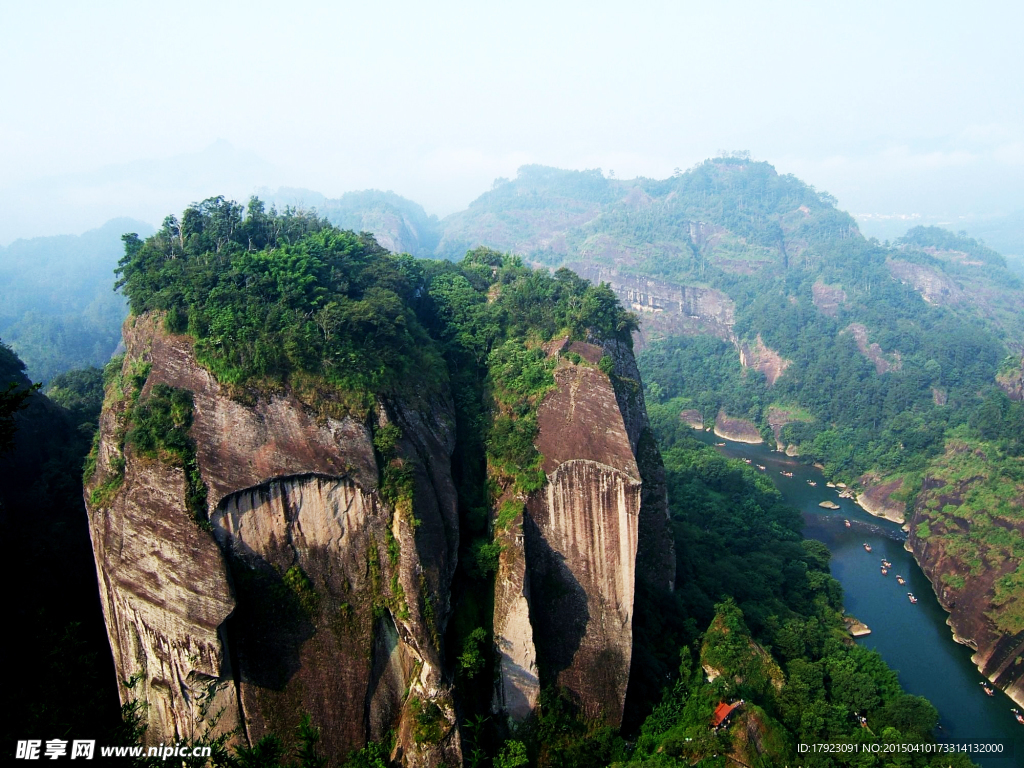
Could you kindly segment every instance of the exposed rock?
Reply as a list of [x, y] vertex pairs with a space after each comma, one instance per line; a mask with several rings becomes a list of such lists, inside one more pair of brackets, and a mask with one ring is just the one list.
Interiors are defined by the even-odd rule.
[[824, 314], [831, 317], [837, 317], [839, 308], [847, 301], [847, 296], [841, 285], [830, 285], [820, 279], [812, 285], [812, 303]]
[[[974, 649], [972, 661], [984, 677], [1003, 690], [1019, 705], [1024, 705], [1024, 632], [1010, 633], [1000, 629], [992, 619], [995, 583], [1017, 570], [1019, 561], [1012, 557], [989, 557], [984, 547], [965, 551], [956, 547], [955, 542], [965, 539], [970, 521], [954, 513], [937, 515], [931, 508], [957, 507], [979, 477], [968, 477], [949, 486], [945, 480], [925, 475], [913, 509], [906, 546], [929, 579], [941, 605], [950, 614], [947, 620], [956, 641]], [[1024, 534], [1024, 525], [1017, 519], [1000, 518], [999, 524], [1016, 536]], [[980, 557], [986, 566], [981, 569], [973, 568], [966, 558], [972, 556]], [[947, 453], [961, 451], [964, 447], [947, 447]], [[928, 504], [933, 498], [938, 505]]]
[[1020, 367], [997, 376], [997, 382], [1010, 399], [1019, 401], [1024, 399], [1024, 357], [1022, 357]]
[[746, 342], [739, 343], [740, 361], [743, 366], [762, 372], [766, 377], [768, 386], [772, 386], [792, 362], [783, 358], [776, 352], [765, 345], [759, 333], [752, 347]]
[[[502, 535], [503, 548], [496, 585], [495, 640], [499, 655], [499, 678], [496, 683], [495, 705], [519, 722], [535, 709], [540, 685], [559, 684], [575, 696], [587, 714], [617, 726], [621, 721], [632, 654], [632, 615], [636, 578], [647, 578], [670, 589], [674, 581], [674, 554], [668, 525], [664, 471], [648, 427], [635, 363], [628, 348], [615, 342], [598, 344], [574, 342], [567, 348], [586, 361], [576, 366], [563, 358], [555, 369], [556, 389], [547, 395], [538, 410], [537, 448], [542, 455], [547, 485], [527, 498], [525, 514]], [[607, 354], [614, 360], [613, 379], [594, 364]], [[547, 351], [556, 355], [566, 344], [554, 343]]]
[[700, 430], [704, 428], [702, 413], [698, 410], [694, 409], [685, 409], [680, 412], [679, 419], [692, 428]]
[[[270, 731], [289, 739], [303, 710], [322, 729], [324, 750], [338, 756], [390, 731], [397, 732], [396, 757], [405, 765], [436, 765], [461, 760], [452, 702], [441, 676], [441, 647], [458, 539], [455, 493], [450, 470], [454, 418], [450, 402], [439, 395], [424, 403], [381, 402], [376, 417], [401, 429], [396, 455], [411, 471], [415, 492], [407, 508], [391, 509], [380, 499], [370, 423], [353, 416], [317, 418], [288, 391], [246, 405], [230, 399], [210, 374], [196, 363], [188, 337], [166, 335], [157, 316], [144, 316], [125, 323], [126, 371], [142, 359], [153, 365], [141, 398], [159, 383], [191, 390], [194, 406], [192, 429], [202, 479], [207, 486], [212, 533], [197, 526], [185, 504], [185, 479], [182, 469], [139, 457], [128, 447], [123, 485], [106, 505], [90, 505], [89, 518], [106, 622], [119, 678], [142, 675], [142, 692], [149, 703], [146, 740], [165, 743], [210, 726], [213, 713], [220, 713], [215, 726], [251, 743]], [[411, 735], [409, 702], [413, 697], [434, 702], [448, 723], [443, 740], [419, 745]], [[97, 474], [86, 493], [111, 472], [118, 451], [116, 401], [102, 412]]]
[[825, 509], [834, 510], [839, 509], [841, 506], [830, 500], [824, 500], [826, 501], [819, 502], [818, 506]]
[[865, 636], [871, 634], [870, 628], [865, 624], [856, 618], [849, 616], [844, 616], [844, 622], [847, 629], [854, 638]]
[[854, 336], [859, 352], [875, 365], [876, 371], [880, 376], [890, 370], [897, 371], [902, 368], [901, 354], [897, 351], [887, 355], [877, 343], [868, 344], [868, 332], [866, 326], [860, 323], [852, 323], [843, 330]]
[[767, 419], [775, 439], [777, 450], [785, 451], [787, 455], [793, 456], [798, 455], [798, 448], [794, 445], [784, 445], [781, 434], [783, 427], [790, 423], [805, 422], [810, 420], [803, 411], [774, 404], [768, 407]]
[[514, 722], [523, 722], [532, 714], [538, 703], [540, 686], [534, 630], [530, 618], [530, 578], [526, 557], [522, 514], [520, 513], [506, 531], [495, 531], [495, 539], [502, 547], [495, 584], [494, 633], [498, 662], [498, 671], [493, 708], [494, 712], [504, 712]]
[[641, 315], [642, 327], [635, 338], [638, 348], [652, 340], [673, 335], [709, 334], [731, 341], [735, 314], [735, 303], [724, 293], [715, 289], [679, 285], [641, 276], [622, 273], [618, 270], [587, 263], [571, 263], [566, 266], [593, 283], [605, 282], [615, 291], [622, 304]]
[[216, 731], [232, 730], [240, 724], [233, 673], [222, 637], [222, 626], [235, 607], [223, 558], [212, 536], [198, 529], [185, 507], [184, 471], [156, 462], [144, 462], [129, 455], [124, 485], [109, 508], [90, 510], [90, 529], [100, 585], [100, 595], [119, 681], [140, 673], [141, 681], [133, 695], [148, 701], [146, 742], [167, 743], [191, 732], [196, 722], [202, 720], [200, 706], [207, 700], [213, 712], [224, 710]]
[[756, 444], [763, 443], [763, 439], [758, 429], [754, 423], [746, 419], [730, 417], [725, 414], [724, 410], [720, 410], [716, 417], [714, 428], [714, 434], [720, 437], [737, 442]]
[[893, 498], [903, 487], [902, 478], [885, 482], [879, 477], [872, 475], [864, 475], [858, 481], [865, 490], [855, 495], [856, 503], [871, 514], [900, 524], [904, 522], [906, 503]]
[[935, 405], [940, 407], [945, 406], [948, 400], [948, 393], [944, 388], [934, 387], [931, 388], [933, 398], [933, 402]]
[[955, 305], [964, 300], [964, 293], [953, 280], [939, 270], [920, 264], [899, 260], [889, 259], [887, 263], [890, 272], [894, 278], [910, 285], [921, 294], [926, 301], [932, 304]]

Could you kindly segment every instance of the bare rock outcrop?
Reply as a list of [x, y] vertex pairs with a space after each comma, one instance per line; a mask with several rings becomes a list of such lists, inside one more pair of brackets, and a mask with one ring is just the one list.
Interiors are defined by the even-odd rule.
[[733, 340], [732, 327], [735, 321], [735, 304], [729, 296], [719, 290], [696, 286], [686, 286], [628, 273], [590, 263], [569, 263], [566, 267], [594, 283], [605, 282], [612, 288], [624, 306], [639, 314], [643, 322], [641, 330], [634, 336], [639, 349], [650, 341], [667, 336], [709, 334], [727, 340]]
[[875, 475], [865, 475], [859, 478], [858, 483], [863, 489], [856, 494], [856, 503], [869, 513], [875, 516], [884, 518], [900, 524], [904, 523], [906, 502], [893, 497], [903, 489], [903, 479], [896, 479], [887, 481]]
[[742, 366], [759, 371], [765, 375], [768, 385], [772, 386], [782, 375], [791, 363], [791, 361], [781, 357], [779, 353], [765, 345], [762, 336], [758, 334], [753, 345], [743, 342], [739, 343], [740, 360]]
[[702, 430], [704, 427], [703, 416], [700, 410], [694, 409], [685, 409], [680, 412], [679, 419], [693, 429]]
[[[946, 480], [926, 475], [912, 511], [906, 546], [929, 579], [941, 605], [950, 614], [947, 620], [956, 641], [973, 649], [972, 661], [984, 677], [1003, 690], [1019, 705], [1024, 706], [1024, 631], [1001, 629], [994, 619], [995, 608], [993, 600], [999, 581], [1011, 577], [1020, 562], [1015, 558], [999, 554], [997, 542], [984, 542], [978, 549], [957, 547], [957, 543], [966, 539], [971, 522], [964, 513], [946, 514], [946, 509], [956, 509], [980, 477], [969, 477], [950, 484]], [[1019, 520], [1003, 518], [998, 522], [1011, 536], [1018, 537], [1024, 532], [1024, 527]], [[973, 555], [986, 563], [983, 569], [973, 568], [969, 560]], [[962, 449], [954, 447], [953, 454]]]
[[[425, 402], [382, 402], [368, 417], [316, 415], [287, 390], [243, 403], [232, 399], [195, 358], [189, 338], [166, 334], [158, 317], [148, 315], [126, 321], [124, 372], [151, 366], [140, 396], [144, 402], [158, 383], [189, 390], [194, 404], [191, 431], [201, 480], [207, 489], [208, 528], [197, 522], [186, 501], [188, 481], [184, 469], [136, 455], [129, 443], [121, 455], [118, 415], [126, 405], [111, 396], [103, 412], [96, 475], [87, 487], [90, 526], [106, 622], [119, 678], [140, 677], [140, 694], [149, 702], [147, 740], [164, 743], [212, 729], [252, 743], [270, 731], [289, 739], [302, 713], [307, 711], [322, 732], [325, 751], [338, 757], [392, 730], [397, 734], [395, 758], [405, 765], [440, 765], [461, 760], [454, 706], [441, 674], [441, 646], [458, 543], [456, 500], [449, 463], [455, 439], [452, 406], [443, 394], [424, 395]], [[394, 455], [411, 479], [411, 497], [391, 506], [381, 498], [372, 431], [389, 423], [400, 429]], [[413, 707], [425, 701], [436, 711], [441, 737], [425, 744], [413, 737]], [[116, 474], [123, 459], [123, 483], [108, 494], [91, 494]]]
[[998, 376], [997, 377], [997, 382], [1010, 399], [1019, 401], [1024, 399], [1024, 357], [1022, 357], [1019, 368], [1011, 370]]
[[878, 343], [868, 343], [868, 330], [862, 323], [852, 323], [843, 330], [852, 335], [861, 354], [873, 363], [878, 374], [883, 375], [890, 370], [899, 371], [903, 365], [900, 353], [896, 351], [886, 354]]
[[[547, 485], [527, 497], [524, 510], [505, 533], [496, 589], [495, 640], [500, 655], [495, 708], [520, 721], [534, 710], [540, 685], [556, 684], [567, 690], [589, 715], [615, 725], [621, 723], [631, 661], [633, 600], [638, 577], [671, 589], [674, 585], [674, 554], [668, 528], [664, 473], [647, 422], [634, 361], [628, 348], [615, 342], [574, 343], [567, 348], [583, 360], [578, 365], [561, 358], [555, 371], [556, 387], [539, 406], [536, 446], [542, 455]], [[606, 356], [614, 362], [610, 376], [597, 365]], [[550, 349], [555, 355], [565, 344]]]
[[756, 425], [751, 420], [729, 416], [721, 409], [716, 416], [714, 427], [714, 434], [727, 440], [751, 444], [759, 444], [764, 442], [762, 437]]
[[831, 317], [837, 317], [839, 309], [845, 304], [847, 297], [845, 290], [839, 285], [830, 285], [820, 279], [812, 285], [812, 303], [824, 314]]
[[931, 304], [954, 305], [961, 303], [965, 298], [963, 291], [952, 279], [938, 270], [921, 264], [899, 260], [890, 259], [887, 263], [890, 272], [895, 279], [908, 284], [918, 291], [925, 300]]

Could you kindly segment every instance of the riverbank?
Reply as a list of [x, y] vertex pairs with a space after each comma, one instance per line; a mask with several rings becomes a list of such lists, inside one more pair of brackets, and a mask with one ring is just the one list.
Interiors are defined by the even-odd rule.
[[[805, 536], [823, 542], [832, 553], [832, 574], [843, 586], [845, 610], [870, 629], [870, 634], [860, 635], [854, 641], [878, 652], [893, 669], [898, 670], [901, 683], [908, 693], [927, 697], [940, 712], [941, 740], [997, 739], [1006, 742], [1024, 739], [1024, 731], [1009, 712], [1013, 706], [1024, 706], [1016, 689], [1009, 695], [999, 690], [990, 698], [979, 684], [988, 678], [978, 673], [978, 662], [984, 662], [970, 646], [957, 643], [952, 634], [948, 614], [913, 552], [906, 549], [907, 533], [888, 516], [872, 514], [846, 489], [837, 487], [830, 491], [840, 509], [828, 510], [819, 507], [826, 482], [819, 469], [796, 461], [765, 446], [731, 442], [717, 449], [728, 456], [763, 466], [786, 500], [802, 512], [805, 522]], [[1006, 765], [1007, 761], [976, 758], [974, 762], [995, 768]], [[715, 443], [710, 433], [694, 433], [703, 443]], [[887, 576], [880, 573], [880, 560], [891, 561]], [[911, 603], [907, 592], [913, 592], [918, 602]], [[868, 506], [880, 512], [869, 495]], [[793, 472], [792, 478], [779, 472]]]

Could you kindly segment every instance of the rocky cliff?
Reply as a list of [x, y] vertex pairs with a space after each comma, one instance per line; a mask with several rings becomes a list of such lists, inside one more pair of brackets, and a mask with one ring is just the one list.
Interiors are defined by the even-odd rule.
[[496, 584], [495, 637], [499, 661], [495, 707], [515, 720], [523, 720], [534, 708], [541, 685], [557, 684], [569, 692], [587, 714], [614, 725], [621, 723], [631, 660], [633, 599], [638, 577], [671, 590], [675, 574], [674, 552], [668, 526], [664, 471], [647, 423], [635, 363], [627, 347], [618, 342], [588, 343], [564, 341], [548, 344], [549, 355], [561, 355], [554, 373], [556, 385], [539, 406], [536, 445], [542, 455], [547, 484], [525, 498], [522, 510], [499, 534], [504, 545]]
[[[460, 750], [453, 703], [442, 674], [440, 641], [445, 625], [459, 535], [449, 460], [454, 442], [452, 405], [443, 395], [420, 401], [381, 401], [370, 414], [317, 415], [287, 390], [242, 401], [232, 400], [195, 358], [189, 337], [169, 335], [152, 314], [126, 321], [123, 378], [111, 385], [102, 417], [96, 472], [86, 488], [91, 534], [105, 617], [119, 679], [140, 676], [139, 694], [149, 702], [147, 740], [155, 743], [210, 732], [232, 731], [251, 744], [270, 731], [288, 739], [304, 711], [322, 731], [325, 751], [339, 756], [391, 731], [397, 734], [395, 757], [408, 766], [459, 762]], [[142, 456], [125, 437], [134, 402], [145, 404], [160, 384], [190, 392], [193, 406], [190, 434], [195, 446], [195, 467]], [[375, 450], [373, 434], [391, 425], [394, 439], [388, 457]], [[400, 493], [380, 487], [387, 468], [403, 479]], [[196, 487], [206, 487], [205, 502], [196, 510]], [[136, 394], [127, 381], [144, 383]]]
[[1019, 368], [1011, 369], [1001, 374], [997, 378], [997, 382], [1010, 399], [1019, 401], [1024, 399], [1024, 357], [1022, 357]]
[[[1017, 585], [1019, 558], [1014, 552], [1012, 543], [1024, 535], [1024, 526], [1011, 505], [990, 506], [986, 503], [979, 514], [979, 502], [991, 498], [988, 482], [980, 468], [985, 460], [981, 449], [955, 442], [947, 446], [946, 453], [924, 478], [912, 510], [906, 547], [912, 553], [931, 583], [941, 605], [950, 614], [947, 620], [957, 641], [974, 649], [972, 660], [985, 677], [1003, 690], [1019, 704], [1024, 705], [1024, 630], [1020, 620], [1022, 596]], [[1024, 485], [1017, 483], [1015, 490], [1017, 505], [1024, 499]], [[960, 470], [955, 474], [949, 473], [948, 469]]]
[[638, 275], [623, 273], [618, 270], [588, 263], [574, 262], [565, 266], [594, 283], [606, 282], [615, 292], [624, 306], [638, 313], [642, 319], [642, 326], [635, 339], [641, 347], [653, 340], [674, 335], [710, 334], [726, 340], [733, 340], [732, 328], [735, 321], [735, 305], [732, 299], [722, 291], [706, 287], [681, 285]]

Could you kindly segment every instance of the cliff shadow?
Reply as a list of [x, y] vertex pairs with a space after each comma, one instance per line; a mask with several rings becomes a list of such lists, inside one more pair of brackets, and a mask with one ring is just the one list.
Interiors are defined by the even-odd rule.
[[557, 683], [560, 674], [571, 666], [585, 636], [590, 618], [587, 594], [570, 569], [563, 555], [553, 549], [529, 514], [523, 515], [524, 543], [529, 580], [529, 613], [537, 655], [538, 671], [542, 688]]
[[405, 689], [405, 676], [402, 664], [397, 627], [389, 613], [385, 611], [383, 616], [375, 622], [371, 654], [370, 678], [365, 709], [368, 718], [367, 731], [371, 740], [385, 739], [399, 721]]
[[264, 558], [254, 555], [244, 558], [228, 551], [226, 555], [236, 600], [236, 609], [226, 621], [226, 630], [235, 660], [235, 673], [239, 681], [263, 688], [281, 691], [301, 668], [300, 652], [303, 644], [313, 636], [315, 629], [311, 615], [296, 592], [286, 584], [283, 576]]

